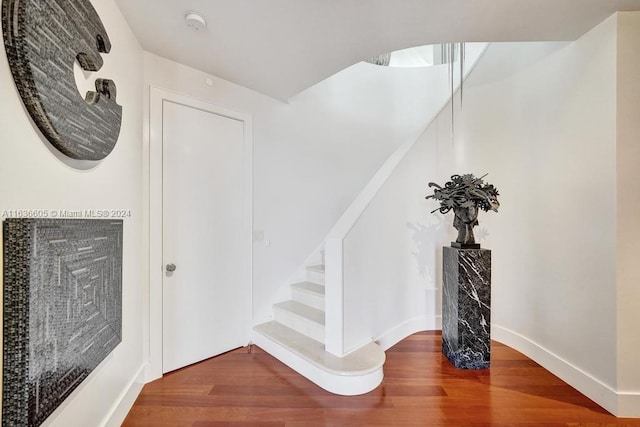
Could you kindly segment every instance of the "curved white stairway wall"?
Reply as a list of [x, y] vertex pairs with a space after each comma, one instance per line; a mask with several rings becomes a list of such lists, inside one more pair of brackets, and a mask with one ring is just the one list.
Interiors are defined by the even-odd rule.
[[[394, 242], [385, 247], [392, 251], [397, 251], [396, 238], [398, 234], [394, 228], [393, 234], [383, 219], [366, 224], [362, 216], [367, 212], [380, 212], [369, 205], [379, 198], [378, 194], [387, 184], [387, 180], [397, 175], [396, 170], [416, 144], [416, 140], [408, 140], [393, 152], [342, 215], [329, 232], [325, 240], [327, 310], [326, 337], [327, 351], [338, 356], [346, 354], [375, 339], [381, 339], [384, 349], [413, 332], [435, 326], [437, 320], [435, 307], [427, 304], [433, 300], [434, 284], [429, 284], [425, 289], [419, 278], [413, 283], [407, 283], [400, 278], [401, 288], [391, 288], [399, 281], [380, 275], [371, 282], [361, 276], [352, 280], [345, 275], [350, 271], [345, 268], [345, 258], [353, 254], [364, 254], [357, 259], [362, 262], [360, 272], [365, 275], [371, 258], [364, 255], [374, 241], [383, 242]], [[430, 109], [425, 112], [426, 122], [430, 124], [451, 98], [451, 78], [448, 64], [436, 66], [417, 68], [431, 80], [431, 89], [425, 93], [415, 93], [415, 97], [427, 96], [431, 101]], [[465, 77], [469, 74], [487, 47], [487, 43], [466, 43]], [[375, 259], [380, 263], [369, 270], [380, 273], [380, 267], [387, 264], [394, 265], [394, 257]], [[438, 156], [433, 152], [422, 166], [424, 171], [435, 171], [433, 160]], [[459, 62], [454, 63], [453, 87], [458, 90], [460, 82]], [[353, 250], [348, 246], [360, 229], [363, 234]], [[403, 212], [406, 206], [389, 201], [389, 206]], [[397, 195], [403, 201], [408, 189], [402, 188]], [[444, 134], [451, 132], [451, 126], [444, 125], [440, 131]], [[416, 286], [425, 291], [417, 297], [414, 292]], [[385, 69], [387, 73], [405, 69], [378, 67]], [[373, 301], [386, 301], [381, 307]], [[380, 286], [380, 280], [388, 280], [385, 285]], [[418, 186], [426, 184], [419, 181]]]

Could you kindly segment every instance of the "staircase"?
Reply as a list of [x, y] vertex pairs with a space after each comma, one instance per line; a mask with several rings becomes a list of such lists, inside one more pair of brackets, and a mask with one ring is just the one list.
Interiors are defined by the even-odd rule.
[[382, 380], [385, 355], [380, 347], [372, 342], [343, 357], [338, 357], [325, 351], [325, 290], [324, 283], [325, 265], [315, 265], [306, 268], [306, 281], [291, 285], [291, 300], [273, 304], [273, 321], [268, 322], [254, 327], [254, 343], [296, 371], [321, 387], [333, 393], [343, 395], [356, 395], [365, 393], [377, 387]]

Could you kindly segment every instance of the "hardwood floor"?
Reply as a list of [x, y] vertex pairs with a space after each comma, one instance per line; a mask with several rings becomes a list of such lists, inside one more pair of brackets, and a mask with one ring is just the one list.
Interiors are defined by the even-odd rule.
[[291, 426], [532, 426], [589, 426], [640, 425], [640, 420], [618, 419], [522, 354], [497, 342], [492, 343], [492, 364], [490, 370], [479, 371], [457, 370], [441, 355], [441, 336], [439, 332], [425, 332], [410, 336], [387, 351], [384, 382], [377, 389], [365, 395], [349, 397], [332, 395], [310, 382], [255, 346], [250, 354], [245, 347], [171, 373], [145, 386], [122, 426], [191, 426], [195, 427], [242, 426], [262, 427]]

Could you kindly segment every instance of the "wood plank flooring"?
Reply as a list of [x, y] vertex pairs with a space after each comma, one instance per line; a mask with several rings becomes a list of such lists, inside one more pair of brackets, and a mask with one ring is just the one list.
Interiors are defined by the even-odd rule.
[[257, 347], [239, 349], [171, 373], [145, 386], [122, 426], [182, 426], [203, 427], [234, 426], [268, 427], [287, 426], [295, 427], [332, 426], [490, 426], [640, 426], [640, 420], [615, 418], [593, 402], [522, 354], [497, 342], [492, 342], [492, 369], [480, 371], [456, 370], [441, 354], [441, 336], [439, 332], [424, 332], [410, 336], [387, 351], [383, 383], [375, 390], [365, 395], [349, 397], [332, 395], [310, 382]]

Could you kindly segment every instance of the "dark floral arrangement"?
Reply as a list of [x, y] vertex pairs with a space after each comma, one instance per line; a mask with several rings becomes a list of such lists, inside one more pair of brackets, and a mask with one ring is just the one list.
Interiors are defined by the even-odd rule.
[[458, 208], [467, 208], [475, 206], [485, 211], [492, 210], [497, 212], [500, 205], [497, 199], [498, 191], [492, 184], [484, 183], [483, 178], [487, 176], [486, 174], [479, 178], [475, 177], [472, 173], [463, 175], [453, 175], [450, 182], [447, 182], [443, 187], [431, 181], [428, 185], [430, 188], [435, 187], [434, 194], [426, 197], [426, 199], [432, 198], [440, 201], [441, 207], [432, 211], [432, 213], [439, 210], [443, 214], [447, 214], [450, 210]]
[[443, 187], [433, 182], [428, 183], [429, 188], [434, 188], [434, 194], [426, 196], [426, 200], [432, 198], [440, 202], [440, 207], [431, 212], [440, 211], [443, 215], [453, 210], [455, 214], [454, 226], [458, 231], [458, 237], [456, 241], [459, 247], [470, 246], [476, 246], [472, 228], [478, 224], [477, 218], [479, 210], [487, 211], [492, 210], [497, 212], [500, 205], [497, 199], [498, 191], [494, 186], [483, 181], [486, 174], [479, 178], [471, 174], [453, 175], [450, 180]]

